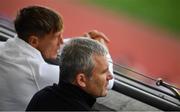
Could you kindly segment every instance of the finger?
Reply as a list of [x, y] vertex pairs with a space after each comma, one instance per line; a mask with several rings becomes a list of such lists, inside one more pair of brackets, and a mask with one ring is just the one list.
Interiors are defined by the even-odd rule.
[[100, 38], [104, 39], [105, 42], [109, 43], [110, 40], [109, 39], [104, 33], [96, 31], [97, 30], [94, 30], [88, 33], [92, 39], [96, 39]]

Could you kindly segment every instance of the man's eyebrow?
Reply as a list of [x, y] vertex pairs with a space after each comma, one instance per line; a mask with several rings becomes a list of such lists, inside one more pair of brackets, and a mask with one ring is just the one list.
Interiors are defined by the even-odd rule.
[[109, 67], [108, 67], [101, 72], [102, 73], [106, 73], [109, 69]]

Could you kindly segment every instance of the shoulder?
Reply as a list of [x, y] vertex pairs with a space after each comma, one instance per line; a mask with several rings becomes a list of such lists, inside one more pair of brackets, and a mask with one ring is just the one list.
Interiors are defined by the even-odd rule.
[[29, 104], [30, 105], [38, 105], [36, 106], [41, 105], [45, 105], [45, 103], [52, 103], [47, 100], [51, 100], [55, 99], [54, 92], [55, 91], [57, 90], [54, 90], [53, 86], [48, 86], [44, 88], [36, 93], [32, 98]]

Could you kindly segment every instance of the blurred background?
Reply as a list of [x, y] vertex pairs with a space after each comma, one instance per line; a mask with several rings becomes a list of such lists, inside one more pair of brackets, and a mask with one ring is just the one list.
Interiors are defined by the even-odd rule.
[[[110, 43], [108, 44], [113, 60], [117, 63], [156, 79], [160, 77], [167, 82], [176, 86], [180, 88], [180, 38], [179, 34], [180, 30], [180, 0], [1, 0], [0, 7], [0, 15], [9, 19], [12, 20], [15, 18], [17, 11], [23, 7], [33, 5], [43, 5], [55, 10], [60, 13], [63, 17], [65, 29], [64, 30], [64, 38], [79, 36], [90, 30], [95, 29], [100, 31], [106, 34], [110, 38]], [[151, 83], [149, 80], [141, 77], [138, 77], [128, 71], [121, 71], [124, 72], [128, 75], [146, 83]]]

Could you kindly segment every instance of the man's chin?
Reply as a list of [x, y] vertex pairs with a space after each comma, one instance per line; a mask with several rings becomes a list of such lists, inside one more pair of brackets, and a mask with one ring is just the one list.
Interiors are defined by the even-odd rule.
[[102, 94], [102, 98], [103, 97], [107, 96], [108, 90], [106, 88], [106, 91]]
[[50, 60], [58, 58], [57, 57], [57, 55], [54, 55], [42, 54], [42, 57], [46, 60]]
[[53, 60], [57, 59], [57, 55], [53, 55], [48, 58], [49, 59]]

